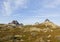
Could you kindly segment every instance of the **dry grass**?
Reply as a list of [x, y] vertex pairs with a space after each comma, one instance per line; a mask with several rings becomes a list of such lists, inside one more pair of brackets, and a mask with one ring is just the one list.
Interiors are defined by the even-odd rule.
[[[56, 27], [58, 28], [53, 28], [49, 26], [50, 27], [46, 27], [45, 25], [29, 25], [21, 27], [17, 26], [14, 27], [10, 25], [0, 25], [0, 42], [60, 42], [60, 28]], [[40, 30], [39, 31], [39, 29], [40, 29]]]

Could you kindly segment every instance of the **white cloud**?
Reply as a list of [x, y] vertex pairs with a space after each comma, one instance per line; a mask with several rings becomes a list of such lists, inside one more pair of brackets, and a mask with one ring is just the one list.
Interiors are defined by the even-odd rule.
[[26, 6], [27, 2], [27, 0], [5, 0], [2, 5], [2, 14], [5, 16], [10, 16], [14, 10], [18, 9], [19, 7], [19, 9], [22, 8], [27, 8], [27, 4]]
[[55, 8], [59, 6], [60, 4], [60, 0], [49, 0], [51, 1], [47, 0], [46, 0], [44, 4], [43, 3], [43, 7], [48, 8]]
[[2, 12], [4, 16], [7, 15], [7, 16], [10, 15], [12, 10], [11, 9], [10, 3], [8, 2], [3, 2]]

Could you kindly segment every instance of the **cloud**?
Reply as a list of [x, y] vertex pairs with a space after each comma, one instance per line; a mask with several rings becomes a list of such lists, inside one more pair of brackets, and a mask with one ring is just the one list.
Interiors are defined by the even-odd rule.
[[5, 0], [4, 2], [3, 0], [2, 9], [2, 14], [5, 16], [10, 16], [13, 12], [15, 10], [23, 8], [27, 8], [27, 4], [26, 6], [27, 2], [27, 0]]
[[4, 16], [7, 15], [7, 16], [11, 14], [12, 10], [9, 2], [3, 2], [2, 12]]
[[44, 1], [43, 7], [48, 8], [55, 8], [59, 6], [60, 4], [60, 0], [48, 0]]

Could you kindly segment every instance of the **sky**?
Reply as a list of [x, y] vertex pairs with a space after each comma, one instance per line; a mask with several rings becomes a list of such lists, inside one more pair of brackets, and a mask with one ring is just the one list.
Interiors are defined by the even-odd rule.
[[39, 22], [40, 23], [44, 21], [46, 19], [48, 19], [58, 25], [60, 25], [60, 0], [0, 0], [0, 23], [8, 23], [12, 21], [12, 20], [16, 20], [20, 23], [27, 24], [34, 24], [35, 22]]

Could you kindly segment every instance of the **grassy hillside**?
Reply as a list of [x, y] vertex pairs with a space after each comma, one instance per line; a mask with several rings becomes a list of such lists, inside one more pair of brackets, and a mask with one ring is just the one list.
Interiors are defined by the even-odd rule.
[[5, 24], [0, 24], [0, 42], [60, 42], [60, 27], [58, 27], [54, 28], [49, 25], [50, 26], [47, 26], [43, 24], [34, 25], [30, 25], [22, 26], [23, 27], [18, 26], [6, 25], [7, 24], [3, 25]]

